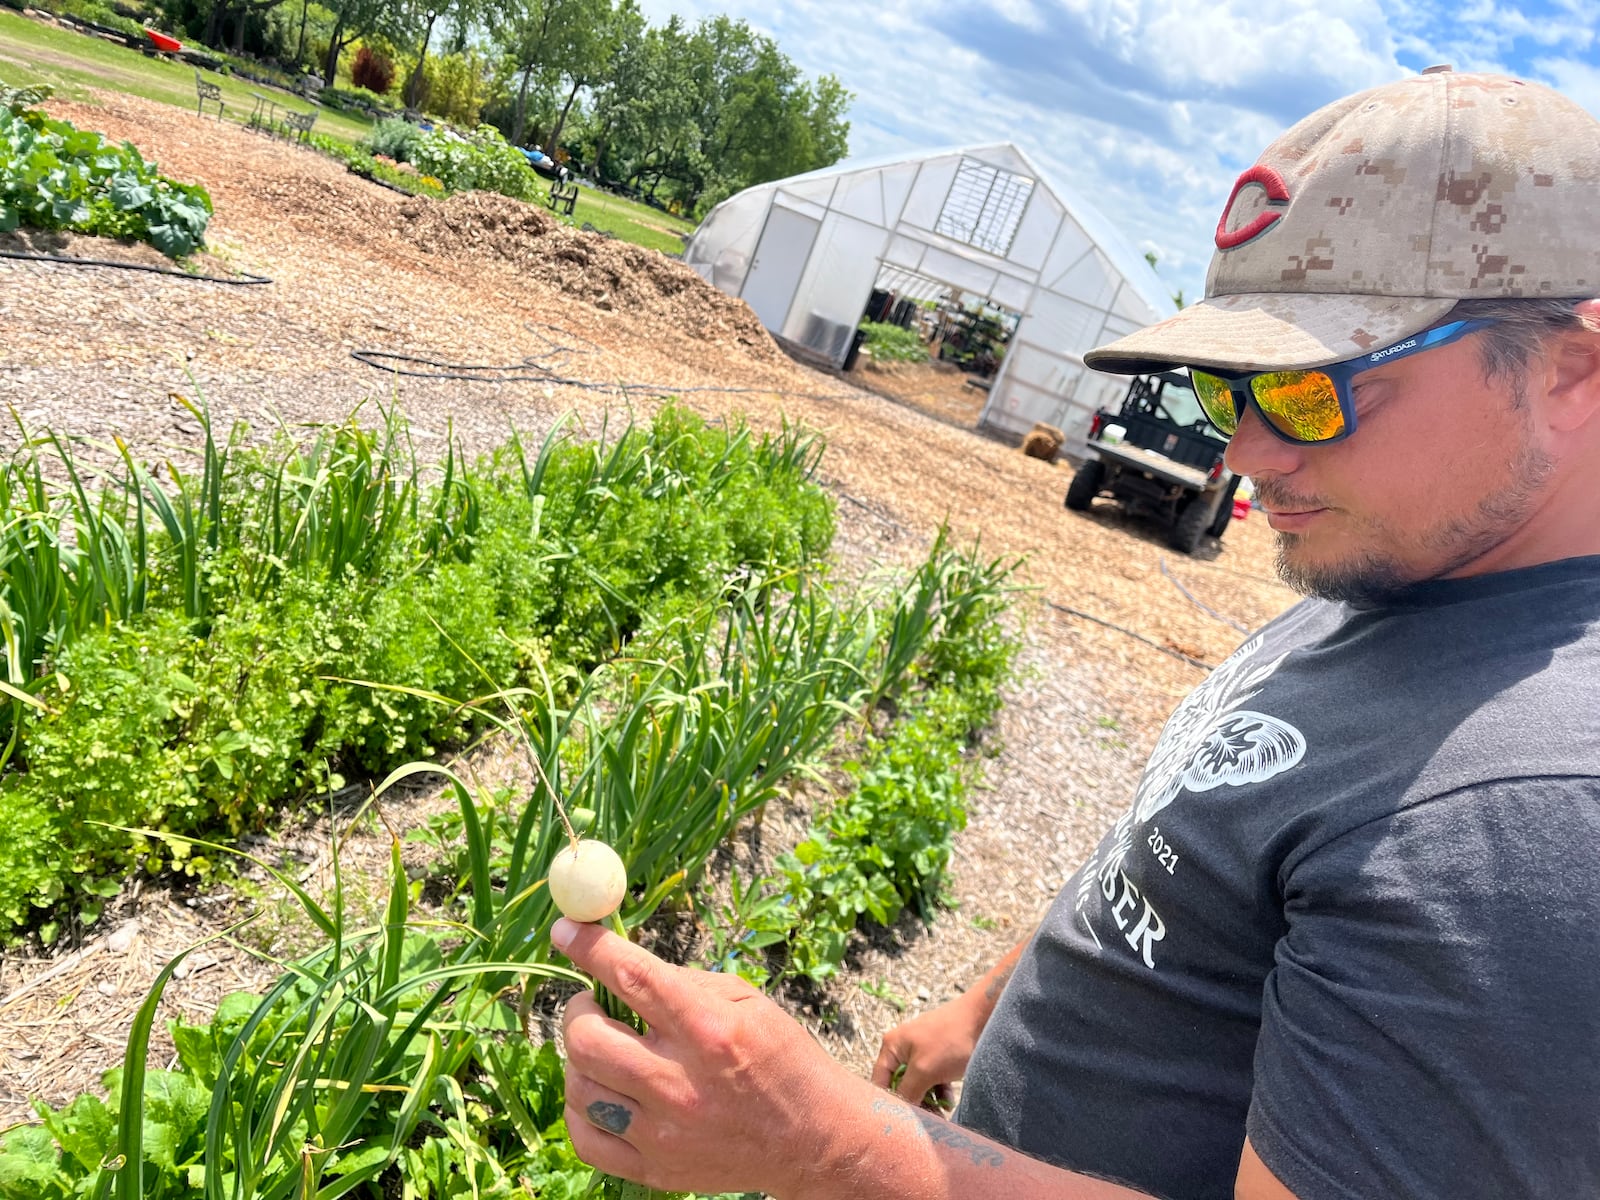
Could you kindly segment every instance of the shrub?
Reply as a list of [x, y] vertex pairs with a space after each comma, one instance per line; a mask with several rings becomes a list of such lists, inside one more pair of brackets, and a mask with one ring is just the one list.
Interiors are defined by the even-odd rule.
[[318, 99], [322, 104], [343, 110], [353, 110], [366, 112], [384, 110], [389, 103], [382, 96], [363, 87], [350, 87], [326, 86], [318, 94]]
[[438, 179], [449, 191], [470, 190], [494, 191], [523, 200], [533, 200], [541, 183], [520, 151], [510, 145], [495, 127], [482, 125], [468, 139], [440, 129], [426, 132], [413, 143], [410, 161], [423, 173]]
[[[145, 38], [143, 27], [137, 22], [94, 0], [52, 0], [52, 2], [40, 6], [59, 15], [66, 15], [141, 41]], [[19, 3], [14, 6], [20, 9], [26, 7]]]
[[386, 56], [373, 50], [367, 46], [362, 46], [358, 51], [352, 64], [351, 77], [353, 85], [380, 96], [389, 92], [393, 84], [396, 71], [393, 61]]
[[476, 49], [469, 48], [462, 52], [429, 59], [424, 63], [421, 93], [418, 102], [428, 112], [458, 126], [469, 127], [478, 125], [489, 94], [489, 71], [487, 58]]
[[418, 127], [401, 118], [392, 118], [378, 121], [364, 143], [373, 155], [380, 154], [399, 161], [410, 161], [411, 151], [422, 132]]

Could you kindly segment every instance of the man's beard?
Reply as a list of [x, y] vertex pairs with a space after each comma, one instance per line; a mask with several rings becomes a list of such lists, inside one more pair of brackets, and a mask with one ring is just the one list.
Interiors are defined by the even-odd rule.
[[[1342, 562], [1322, 564], [1296, 560], [1294, 553], [1302, 535], [1277, 533], [1276, 570], [1287, 585], [1308, 596], [1370, 608], [1393, 602], [1411, 585], [1449, 575], [1489, 552], [1526, 520], [1554, 467], [1552, 458], [1525, 437], [1514, 462], [1509, 465], [1506, 486], [1482, 498], [1473, 511], [1449, 518], [1420, 536], [1418, 546], [1433, 564], [1422, 573], [1392, 554], [1370, 550]], [[1313, 503], [1276, 492], [1270, 483], [1257, 485], [1257, 494], [1279, 499], [1283, 507], [1315, 507]], [[1374, 522], [1372, 527], [1381, 533], [1382, 525]]]

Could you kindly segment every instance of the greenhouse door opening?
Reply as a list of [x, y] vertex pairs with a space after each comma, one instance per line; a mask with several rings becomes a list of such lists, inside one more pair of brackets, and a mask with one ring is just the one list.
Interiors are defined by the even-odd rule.
[[783, 328], [801, 276], [808, 262], [820, 225], [818, 220], [775, 204], [770, 210], [740, 295], [768, 329]]
[[1021, 320], [1021, 314], [933, 277], [886, 265], [881, 269], [861, 320], [866, 340], [852, 376], [859, 385], [965, 427], [977, 427], [991, 387]]

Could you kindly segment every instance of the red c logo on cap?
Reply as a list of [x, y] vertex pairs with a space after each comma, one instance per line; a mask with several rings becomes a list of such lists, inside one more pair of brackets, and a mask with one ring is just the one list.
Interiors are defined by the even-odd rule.
[[[1235, 184], [1216, 228], [1215, 243], [1219, 250], [1228, 250], [1247, 243], [1263, 233], [1282, 216], [1281, 206], [1289, 204], [1290, 196], [1283, 179], [1275, 169], [1257, 164], [1241, 174]], [[1261, 211], [1250, 222], [1231, 232], [1227, 227], [1228, 218], [1242, 190], [1251, 185], [1260, 187], [1265, 191], [1268, 205], [1280, 206], [1280, 210]]]

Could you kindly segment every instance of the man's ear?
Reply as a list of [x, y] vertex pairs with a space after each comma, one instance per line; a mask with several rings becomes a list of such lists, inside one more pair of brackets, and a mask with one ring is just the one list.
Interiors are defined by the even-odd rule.
[[1576, 305], [1575, 310], [1584, 323], [1584, 328], [1560, 334], [1550, 339], [1545, 346], [1545, 399], [1546, 419], [1549, 427], [1562, 432], [1573, 432], [1592, 422], [1600, 422], [1600, 299], [1590, 299]]

